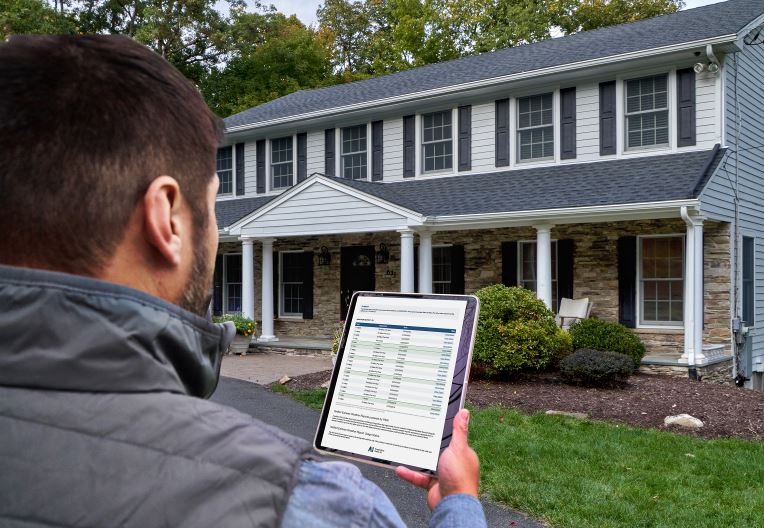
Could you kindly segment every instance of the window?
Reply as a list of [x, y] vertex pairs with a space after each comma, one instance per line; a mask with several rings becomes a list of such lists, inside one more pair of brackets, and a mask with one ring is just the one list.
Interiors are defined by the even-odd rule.
[[433, 268], [432, 274], [432, 293], [445, 294], [451, 293], [452, 254], [451, 247], [434, 247], [432, 250]]
[[520, 161], [536, 159], [546, 159], [554, 157], [553, 97], [552, 93], [518, 98], [518, 155]]
[[[537, 250], [536, 242], [518, 242], [518, 285], [535, 292], [537, 291]], [[552, 290], [552, 306], [557, 308], [559, 299], [558, 290], [557, 253], [557, 242], [552, 240], [551, 245]]]
[[226, 147], [218, 148], [216, 162], [216, 169], [220, 184], [218, 190], [218, 194], [231, 194], [233, 191], [233, 149], [231, 145]]
[[645, 237], [640, 239], [639, 291], [640, 295], [640, 323], [656, 325], [681, 325], [683, 321], [683, 305], [684, 283], [683, 279], [684, 265], [684, 239], [680, 236], [665, 236], [663, 237]]
[[224, 304], [226, 313], [238, 312], [242, 312], [242, 258], [241, 254], [227, 254], [224, 261], [225, 277], [224, 291], [225, 297]]
[[750, 237], [743, 237], [742, 258], [742, 316], [743, 320], [747, 326], [753, 326], [755, 321], [754, 312], [754, 238]]
[[640, 148], [653, 146], [668, 145], [669, 141], [669, 131], [668, 126], [669, 116], [668, 107], [667, 74], [626, 81], [626, 142], [627, 148]]
[[451, 169], [453, 165], [452, 122], [452, 114], [450, 110], [422, 115], [422, 136], [423, 162], [424, 172], [437, 171]]
[[303, 275], [304, 269], [303, 265], [304, 255], [302, 252], [281, 252], [281, 298], [282, 302], [281, 311], [281, 315], [290, 316], [302, 316], [303, 312]]
[[342, 176], [347, 179], [357, 180], [367, 178], [367, 129], [366, 125], [360, 125], [342, 129]]
[[290, 185], [292, 181], [293, 171], [293, 158], [292, 137], [286, 137], [282, 138], [271, 140], [271, 164], [272, 188], [275, 189], [286, 187]]

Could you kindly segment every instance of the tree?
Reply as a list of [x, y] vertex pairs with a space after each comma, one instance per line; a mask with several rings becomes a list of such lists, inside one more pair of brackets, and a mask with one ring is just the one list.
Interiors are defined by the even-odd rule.
[[557, 23], [565, 34], [601, 28], [612, 25], [636, 21], [675, 12], [684, 7], [684, 2], [679, 0], [568, 0], [568, 5], [564, 7]]
[[52, 8], [42, 0], [0, 0], [0, 41], [12, 34], [72, 34], [75, 29], [75, 23], [68, 15], [63, 14]]

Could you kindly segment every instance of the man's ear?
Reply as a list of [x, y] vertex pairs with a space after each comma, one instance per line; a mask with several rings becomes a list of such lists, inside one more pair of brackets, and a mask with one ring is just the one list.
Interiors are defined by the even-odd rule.
[[180, 218], [182, 197], [178, 183], [173, 177], [162, 175], [153, 180], [143, 196], [145, 236], [149, 244], [155, 248], [159, 256], [172, 266], [178, 266], [181, 261], [182, 239], [184, 226]]

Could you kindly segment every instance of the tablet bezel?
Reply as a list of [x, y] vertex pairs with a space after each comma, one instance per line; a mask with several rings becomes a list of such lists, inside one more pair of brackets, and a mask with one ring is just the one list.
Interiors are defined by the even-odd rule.
[[[350, 329], [358, 298], [362, 296], [423, 299], [460, 300], [468, 302], [462, 324], [462, 332], [455, 362], [449, 394], [449, 401], [441, 441], [440, 454], [450, 443], [453, 418], [464, 405], [479, 313], [479, 300], [473, 295], [439, 294], [357, 291], [353, 294], [343, 329], [331, 378], [321, 413], [313, 444], [314, 448], [321, 453], [353, 460], [387, 468], [393, 468], [402, 465], [418, 472], [437, 477], [437, 470], [408, 465], [320, 445], [322, 440], [330, 408], [342, 363]], [[467, 355], [462, 362], [462, 350]]]

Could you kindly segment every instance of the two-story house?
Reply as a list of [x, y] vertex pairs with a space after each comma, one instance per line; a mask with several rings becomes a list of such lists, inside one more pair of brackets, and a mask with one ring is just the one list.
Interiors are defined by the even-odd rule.
[[220, 246], [216, 270], [214, 305], [217, 312], [239, 312], [261, 321], [261, 342], [284, 336], [330, 336], [337, 322], [345, 317], [350, 294], [357, 289], [463, 293], [499, 282], [531, 288], [554, 311], [562, 297], [590, 298], [595, 316], [634, 328], [648, 348], [647, 366], [729, 379], [738, 373], [761, 389], [764, 357], [764, 87], [763, 1], [732, 0], [669, 15], [427, 66], [354, 83], [297, 92], [226, 118], [226, 138], [218, 153]]

